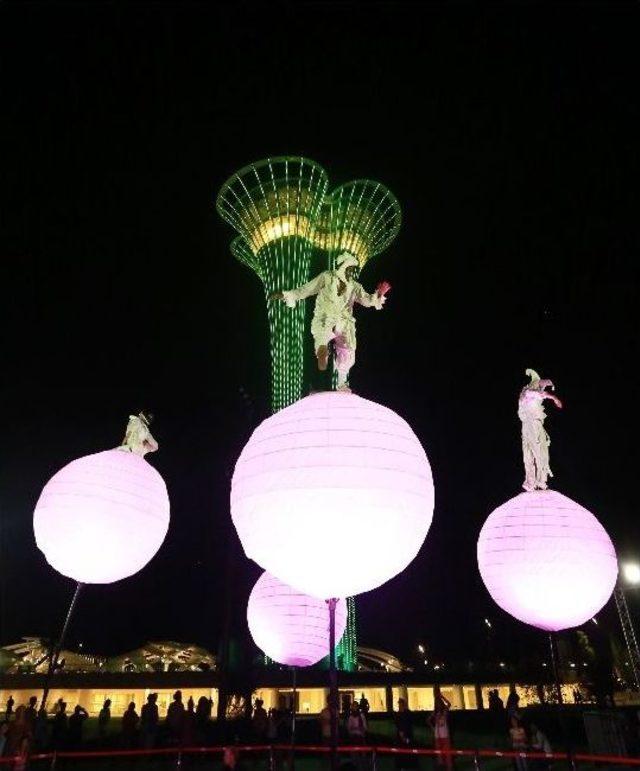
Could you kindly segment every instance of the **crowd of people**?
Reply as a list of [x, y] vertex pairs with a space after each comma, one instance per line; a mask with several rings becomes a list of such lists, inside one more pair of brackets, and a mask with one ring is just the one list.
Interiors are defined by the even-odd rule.
[[[131, 702], [122, 716], [112, 716], [112, 700], [106, 699], [99, 713], [97, 721], [97, 734], [100, 744], [115, 744], [126, 749], [139, 748], [151, 749], [159, 744], [166, 746], [190, 746], [207, 742], [213, 704], [211, 700], [203, 696], [195, 703], [190, 697], [185, 707], [180, 689], [174, 694], [165, 719], [161, 722], [157, 703], [159, 694], [152, 692], [138, 714], [135, 702]], [[34, 751], [63, 750], [77, 750], [84, 744], [84, 724], [89, 715], [81, 705], [76, 705], [70, 715], [67, 711], [67, 703], [60, 699], [56, 702], [52, 718], [43, 708], [37, 709], [37, 696], [31, 696], [28, 705], [21, 705], [14, 709], [15, 702], [12, 696], [7, 702], [4, 719], [0, 724], [0, 756], [25, 756]]]
[[[138, 713], [135, 702], [131, 702], [122, 716], [112, 716], [112, 701], [106, 698], [97, 718], [97, 738], [101, 746], [150, 749], [159, 746], [196, 746], [209, 743], [213, 702], [204, 696], [196, 703], [190, 697], [184, 705], [182, 692], [178, 690], [174, 694], [164, 719], [160, 719], [157, 693], [151, 693]], [[33, 695], [27, 704], [16, 707], [12, 696], [7, 702], [4, 720], [0, 724], [0, 756], [26, 757], [33, 751], [81, 749], [84, 738], [84, 723], [90, 715], [78, 704], [69, 715], [66, 703], [61, 699], [56, 703], [52, 717], [37, 707], [38, 699]], [[512, 686], [505, 706], [496, 689], [489, 693], [488, 708], [494, 716], [494, 724], [504, 738], [506, 730], [511, 748], [517, 752], [531, 751], [548, 754], [552, 751], [548, 738], [538, 725], [531, 723], [527, 726], [523, 723], [517, 691]], [[292, 710], [265, 709], [262, 699], [256, 699], [250, 718], [250, 731], [253, 741], [260, 744], [272, 744], [289, 741], [293, 727]], [[427, 736], [432, 736], [432, 746], [437, 751], [436, 764], [446, 771], [452, 771], [453, 762], [449, 715], [451, 704], [438, 687], [434, 685], [434, 705], [426, 720]], [[338, 727], [340, 740], [354, 746], [367, 745], [369, 729], [369, 703], [363, 693], [360, 699], [343, 704]], [[406, 699], [399, 698], [395, 715], [396, 745], [414, 748], [414, 716], [409, 709]], [[328, 701], [318, 718], [318, 732], [323, 744], [331, 743], [331, 711]], [[527, 771], [527, 758], [523, 755], [515, 758], [516, 771]], [[351, 764], [360, 769], [365, 755], [354, 751]], [[400, 768], [412, 768], [411, 756], [400, 756]], [[547, 768], [549, 764], [539, 760], [532, 763], [538, 769]], [[500, 737], [496, 735], [496, 746], [501, 746]]]

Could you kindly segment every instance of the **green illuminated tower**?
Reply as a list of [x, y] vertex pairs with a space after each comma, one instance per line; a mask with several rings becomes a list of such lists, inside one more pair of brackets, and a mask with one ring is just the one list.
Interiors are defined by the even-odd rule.
[[[272, 382], [271, 404], [273, 413], [303, 397], [304, 350], [311, 347], [305, 339], [305, 303], [298, 303], [294, 309], [287, 308], [284, 303], [267, 299], [272, 293], [296, 287], [308, 281], [312, 258], [318, 257], [331, 269], [338, 254], [349, 250], [358, 260], [361, 268], [374, 256], [384, 250], [397, 234], [401, 221], [401, 212], [396, 197], [382, 184], [368, 180], [358, 180], [346, 183], [328, 194], [328, 177], [323, 168], [313, 161], [300, 157], [280, 157], [267, 159], [248, 165], [231, 176], [223, 185], [217, 197], [216, 210], [239, 234], [231, 243], [232, 255], [255, 271], [264, 284], [270, 331]], [[355, 669], [357, 652], [355, 602], [349, 597], [347, 630], [336, 650], [340, 668], [351, 671]]]
[[[299, 285], [309, 280], [309, 268], [314, 246], [314, 225], [326, 194], [328, 183], [326, 172], [315, 163], [303, 158], [284, 157], [259, 161], [238, 171], [222, 186], [217, 199], [217, 211], [241, 234], [232, 242], [231, 249], [234, 256], [255, 271], [263, 282], [266, 295]], [[280, 302], [266, 300], [270, 329], [272, 377], [272, 408], [274, 412], [301, 398], [303, 381], [305, 304], [299, 303], [293, 311]]]

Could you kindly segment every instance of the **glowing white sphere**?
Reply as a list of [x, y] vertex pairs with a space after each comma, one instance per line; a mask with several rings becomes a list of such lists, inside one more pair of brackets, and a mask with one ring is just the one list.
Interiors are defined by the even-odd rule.
[[495, 602], [504, 610], [521, 621], [547, 631], [558, 631], [581, 625], [597, 614], [610, 597], [615, 585], [618, 571], [616, 554], [609, 536], [593, 514], [567, 497], [555, 491], [547, 490], [519, 494], [495, 510], [487, 519], [480, 533], [477, 549], [479, 569], [485, 585]]
[[389, 408], [349, 393], [325, 392], [306, 397], [266, 419], [254, 432], [237, 461], [232, 482], [231, 501], [232, 518], [247, 556], [285, 583], [318, 598], [350, 596], [376, 588], [403, 570], [416, 556], [426, 536], [432, 520], [434, 493], [430, 465], [422, 446], [408, 424]]
[[[268, 656], [277, 662], [292, 666], [312, 666], [329, 654], [329, 609], [326, 601], [301, 593], [265, 572], [258, 580], [250, 594], [247, 610], [247, 617], [250, 633], [257, 646]], [[336, 624], [335, 637], [337, 645], [345, 631], [347, 619], [347, 607], [344, 598], [336, 603]]]
[[82, 583], [99, 584], [110, 583], [135, 574], [149, 562], [163, 543], [169, 524], [169, 501], [166, 486], [160, 474], [142, 457], [134, 453], [114, 449], [75, 459], [55, 474], [44, 487], [34, 511], [34, 530], [37, 546], [44, 554], [49, 564], [62, 574]]

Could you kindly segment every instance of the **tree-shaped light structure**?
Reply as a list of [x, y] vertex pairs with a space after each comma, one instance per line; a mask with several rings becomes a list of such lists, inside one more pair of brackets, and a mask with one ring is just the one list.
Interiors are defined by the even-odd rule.
[[[223, 185], [217, 199], [217, 209], [220, 215], [238, 231], [241, 236], [233, 241], [231, 249], [235, 257], [255, 271], [264, 284], [266, 295], [296, 286], [308, 280], [310, 263], [314, 245], [314, 227], [328, 187], [327, 173], [317, 164], [304, 158], [285, 157], [264, 160], [251, 164], [237, 172]], [[304, 357], [303, 350], [305, 307], [301, 302], [293, 311], [281, 303], [267, 300], [271, 342], [272, 380], [272, 408], [274, 412], [301, 398]]]
[[397, 199], [383, 184], [369, 180], [356, 180], [345, 184], [335, 189], [329, 197], [322, 211], [329, 230], [319, 230], [318, 245], [327, 250], [332, 266], [335, 259], [341, 252], [348, 251], [357, 257], [361, 268], [374, 256], [383, 251], [392, 241], [398, 233], [401, 223], [401, 211]]
[[[369, 180], [357, 180], [343, 184], [329, 194], [327, 172], [316, 163], [303, 157], [277, 157], [252, 163], [232, 175], [221, 188], [216, 202], [218, 213], [240, 234], [231, 242], [231, 253], [242, 263], [253, 269], [263, 283], [266, 295], [300, 285], [308, 280], [312, 257], [317, 257], [330, 269], [338, 254], [347, 250], [357, 257], [361, 268], [373, 257], [383, 251], [395, 237], [401, 225], [401, 211], [397, 199], [383, 184]], [[276, 412], [303, 397], [305, 306], [302, 302], [293, 309], [267, 299], [270, 334], [272, 377], [272, 411]], [[357, 650], [354, 598], [347, 598], [348, 616], [347, 629], [337, 649], [338, 659], [344, 669], [355, 670]]]

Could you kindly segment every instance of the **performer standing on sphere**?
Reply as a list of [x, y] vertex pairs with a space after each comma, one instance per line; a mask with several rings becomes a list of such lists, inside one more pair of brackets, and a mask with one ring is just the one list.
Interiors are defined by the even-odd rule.
[[338, 374], [338, 390], [349, 390], [348, 381], [349, 372], [355, 361], [356, 337], [356, 329], [353, 307], [355, 303], [380, 310], [384, 305], [390, 285], [385, 282], [380, 283], [375, 293], [369, 294], [355, 278], [359, 265], [358, 260], [348, 252], [344, 252], [336, 259], [336, 269], [324, 271], [315, 278], [300, 287], [286, 291], [272, 294], [268, 299], [275, 300], [282, 300], [292, 309], [298, 301], [317, 295], [311, 327], [319, 371], [327, 370], [329, 354], [329, 343], [333, 340], [335, 352], [335, 363]]
[[152, 420], [152, 415], [141, 411], [138, 415], [130, 415], [125, 434], [122, 444], [119, 449], [137, 454], [143, 457], [148, 453], [158, 451], [158, 444], [150, 432], [150, 424]]
[[546, 415], [543, 404], [545, 399], [551, 399], [558, 408], [562, 408], [562, 402], [554, 394], [547, 392], [546, 388], [555, 389], [552, 381], [548, 379], [542, 379], [533, 369], [526, 369], [526, 375], [530, 376], [530, 381], [520, 392], [518, 408], [518, 415], [522, 423], [522, 445], [525, 470], [525, 480], [523, 484], [523, 489], [528, 492], [547, 489], [547, 479], [553, 476], [549, 463], [549, 452], [550, 438], [544, 428], [544, 422]]

